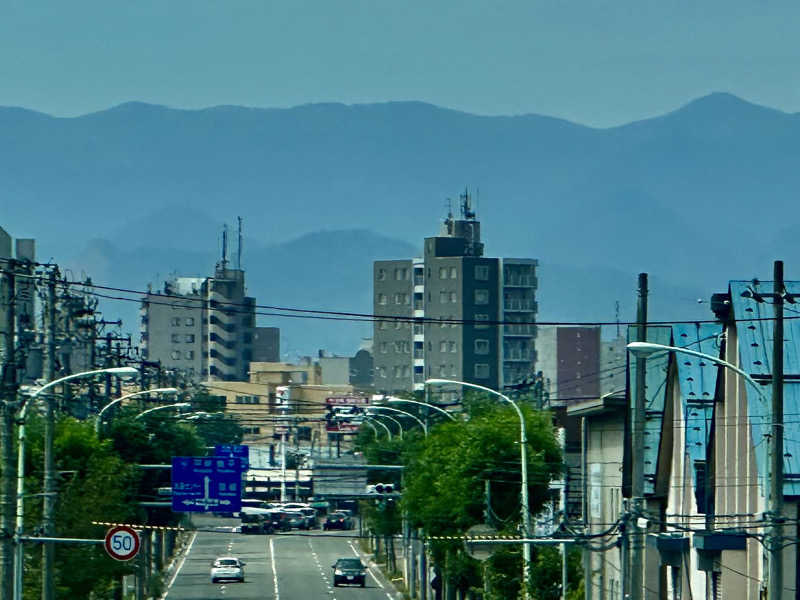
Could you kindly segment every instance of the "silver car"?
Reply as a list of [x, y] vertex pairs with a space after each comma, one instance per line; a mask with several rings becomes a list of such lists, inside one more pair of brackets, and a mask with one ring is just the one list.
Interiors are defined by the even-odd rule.
[[227, 556], [218, 558], [212, 563], [211, 574], [211, 582], [214, 583], [225, 580], [244, 582], [245, 576], [244, 567], [245, 563], [236, 557]]

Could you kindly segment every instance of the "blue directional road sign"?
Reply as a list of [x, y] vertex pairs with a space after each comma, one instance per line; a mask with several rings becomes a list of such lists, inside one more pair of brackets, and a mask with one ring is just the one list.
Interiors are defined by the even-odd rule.
[[217, 456], [241, 458], [241, 462], [242, 470], [245, 471], [249, 469], [249, 446], [245, 445], [215, 445], [215, 455]]
[[241, 510], [241, 482], [242, 476], [241, 459], [232, 457], [172, 457], [172, 510], [176, 512], [236, 512]]

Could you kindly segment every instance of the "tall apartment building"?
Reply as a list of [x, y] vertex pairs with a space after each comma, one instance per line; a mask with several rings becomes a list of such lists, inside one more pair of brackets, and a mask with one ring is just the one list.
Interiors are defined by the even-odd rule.
[[461, 195], [459, 220], [448, 214], [439, 236], [425, 238], [423, 258], [375, 261], [373, 275], [375, 324], [373, 349], [376, 390], [386, 392], [423, 390], [425, 378], [436, 377], [467, 381], [497, 389], [531, 374], [535, 355], [536, 321], [537, 305], [535, 300], [537, 260], [531, 259], [484, 258], [484, 247], [480, 237], [480, 224], [471, 208], [469, 194]]
[[141, 319], [141, 350], [143, 358], [152, 361], [160, 361], [163, 368], [180, 370], [190, 377], [203, 380], [248, 381], [249, 362], [257, 359], [276, 358], [279, 353], [277, 329], [273, 328], [259, 328], [255, 326], [255, 299], [246, 295], [244, 269], [229, 267], [224, 243], [222, 260], [217, 263], [213, 277], [203, 278], [179, 277], [165, 283], [163, 294], [149, 293], [143, 299], [140, 311]]

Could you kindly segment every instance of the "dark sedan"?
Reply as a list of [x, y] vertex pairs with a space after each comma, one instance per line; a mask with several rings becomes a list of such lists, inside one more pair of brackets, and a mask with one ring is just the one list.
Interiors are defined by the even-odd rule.
[[333, 566], [334, 572], [333, 582], [334, 586], [338, 586], [342, 584], [359, 585], [365, 588], [366, 576], [366, 568], [358, 558], [339, 558]]
[[348, 530], [353, 528], [353, 524], [351, 519], [347, 514], [340, 512], [333, 512], [328, 515], [323, 525], [325, 531], [335, 529]]

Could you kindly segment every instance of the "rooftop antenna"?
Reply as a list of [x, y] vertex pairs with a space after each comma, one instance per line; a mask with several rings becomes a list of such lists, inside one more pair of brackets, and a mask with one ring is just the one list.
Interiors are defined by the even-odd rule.
[[462, 217], [467, 220], [475, 219], [475, 213], [471, 209], [470, 200], [470, 196], [467, 188], [465, 187], [464, 193], [460, 195], [461, 203], [461, 209]]
[[242, 224], [243, 220], [241, 216], [238, 216], [238, 240], [237, 259], [236, 268], [241, 271], [242, 243]]
[[224, 270], [227, 266], [228, 261], [227, 256], [227, 249], [228, 227], [225, 223], [223, 227], [222, 242], [222, 258], [221, 265]]

